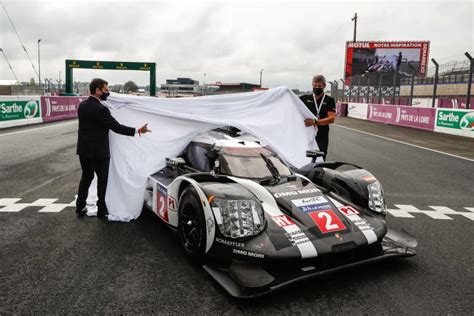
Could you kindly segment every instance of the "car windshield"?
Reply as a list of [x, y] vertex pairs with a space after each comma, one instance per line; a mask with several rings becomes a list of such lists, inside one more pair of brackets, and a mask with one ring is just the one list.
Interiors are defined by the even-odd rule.
[[259, 179], [273, 177], [270, 167], [261, 155], [263, 154], [273, 165], [281, 177], [289, 176], [291, 172], [287, 166], [273, 153], [263, 148], [260, 147], [256, 148], [224, 148], [219, 156], [220, 168], [222, 173], [244, 178]]

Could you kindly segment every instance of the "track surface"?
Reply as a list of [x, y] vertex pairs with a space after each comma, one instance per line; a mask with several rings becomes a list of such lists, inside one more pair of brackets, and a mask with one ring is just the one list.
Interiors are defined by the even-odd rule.
[[[417, 212], [410, 218], [386, 216], [392, 228], [403, 228], [415, 235], [419, 242], [418, 255], [410, 259], [390, 261], [356, 268], [339, 273], [307, 281], [259, 299], [242, 301], [230, 297], [200, 268], [187, 261], [179, 247], [177, 238], [151, 214], [145, 213], [136, 221], [129, 223], [111, 223], [93, 218], [76, 218], [72, 206], [56, 213], [40, 213], [40, 207], [29, 206], [18, 212], [0, 212], [0, 313], [64, 313], [68, 312], [81, 313], [228, 313], [344, 313], [469, 314], [474, 310], [474, 219], [456, 214], [448, 216], [452, 219], [437, 219]], [[386, 140], [334, 125], [331, 129], [329, 159], [349, 161], [372, 171], [383, 183], [389, 208], [402, 204], [428, 210], [430, 206], [445, 206], [458, 212], [470, 212], [464, 207], [474, 207], [474, 162]], [[47, 198], [59, 199], [55, 203], [70, 203], [74, 200], [80, 175], [80, 167], [75, 152], [77, 121], [0, 131], [0, 198], [22, 198], [18, 203], [28, 203]], [[341, 119], [337, 124], [386, 136], [392, 127], [350, 119]], [[431, 142], [421, 133], [413, 135], [401, 130], [396, 131], [400, 137], [430, 146]], [[474, 146], [464, 147], [465, 138], [453, 138], [459, 141], [456, 154], [474, 155]]]

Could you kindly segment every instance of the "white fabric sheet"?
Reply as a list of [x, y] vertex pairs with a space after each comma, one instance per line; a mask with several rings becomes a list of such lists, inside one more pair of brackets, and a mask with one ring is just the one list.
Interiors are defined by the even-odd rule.
[[193, 138], [199, 134], [221, 126], [233, 126], [258, 137], [261, 141], [275, 149], [285, 161], [299, 168], [311, 161], [304, 155], [308, 149], [317, 149], [315, 138], [316, 128], [304, 126], [304, 118], [315, 118], [312, 114], [294, 93], [287, 86], [259, 92], [172, 99], [112, 94], [106, 103], [115, 118], [122, 124], [140, 128], [145, 122], [152, 131], [142, 136], [129, 137], [109, 132], [111, 156], [106, 201], [109, 211], [109, 220], [128, 221], [135, 219], [141, 214], [143, 199], [148, 176], [165, 167], [165, 158], [172, 158], [180, 154]]

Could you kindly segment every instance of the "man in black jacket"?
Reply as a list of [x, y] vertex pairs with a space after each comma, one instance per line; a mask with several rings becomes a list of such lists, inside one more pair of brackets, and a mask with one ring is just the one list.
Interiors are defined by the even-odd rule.
[[335, 101], [332, 97], [325, 95], [324, 90], [326, 86], [326, 80], [324, 76], [320, 75], [313, 76], [312, 84], [313, 88], [313, 94], [300, 96], [300, 98], [307, 107], [314, 115], [317, 119], [305, 118], [305, 126], [317, 126], [318, 130], [316, 137], [316, 140], [320, 151], [324, 152], [324, 160], [326, 160], [329, 142], [329, 125], [335, 121], [336, 115], [336, 106]]
[[101, 100], [105, 101], [109, 95], [108, 82], [102, 79], [96, 78], [91, 81], [90, 86], [90, 97], [86, 100], [80, 103], [78, 110], [79, 128], [78, 135], [77, 150], [82, 170], [82, 175], [79, 186], [76, 204], [76, 212], [80, 217], [86, 213], [86, 201], [88, 194], [89, 187], [94, 177], [94, 171], [97, 175], [98, 181], [97, 187], [98, 201], [98, 210], [97, 217], [103, 217], [109, 214], [105, 202], [105, 196], [107, 184], [110, 157], [109, 142], [109, 130], [122, 135], [133, 136], [137, 133], [140, 135], [152, 131], [147, 128], [147, 124], [137, 129], [119, 124], [112, 116], [109, 109], [101, 103]]

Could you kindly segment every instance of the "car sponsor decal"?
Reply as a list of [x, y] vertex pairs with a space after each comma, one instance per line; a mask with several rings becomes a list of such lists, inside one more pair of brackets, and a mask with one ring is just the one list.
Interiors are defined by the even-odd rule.
[[359, 213], [356, 209], [351, 206], [346, 206], [342, 207], [339, 207], [339, 209], [343, 214], [347, 216], [354, 215], [358, 215]]
[[[274, 197], [263, 187], [254, 181], [233, 177], [229, 177], [229, 178], [245, 187], [249, 190], [261, 201], [264, 212], [270, 216], [273, 221], [277, 220], [276, 224], [285, 231], [288, 238], [293, 245], [297, 247], [300, 252], [302, 258], [309, 258], [317, 256], [317, 250], [311, 241], [301, 229], [279, 209]], [[320, 192], [316, 189], [309, 189], [305, 190], [299, 190], [302, 191], [312, 191]], [[296, 193], [297, 196], [300, 193]]]
[[161, 185], [157, 183], [156, 188], [156, 214], [166, 222], [168, 222], [168, 196], [166, 187], [162, 186]]
[[258, 253], [253, 252], [241, 249], [233, 249], [233, 253], [236, 254], [244, 256], [246, 256], [250, 257], [263, 259], [264, 258], [264, 254]]
[[334, 212], [332, 209], [329, 209], [320, 211], [310, 212], [309, 215], [313, 220], [319, 229], [323, 234], [347, 229], [344, 224]]
[[274, 216], [273, 215], [272, 219], [279, 227], [283, 227], [292, 225], [296, 224], [291, 220], [291, 218], [283, 214], [282, 215]]
[[351, 206], [345, 206], [334, 199], [330, 198], [331, 200], [338, 208], [341, 214], [342, 214], [348, 219], [355, 224], [366, 238], [369, 244], [375, 243], [377, 241], [377, 237], [373, 229], [368, 222], [359, 216], [359, 212]]
[[177, 212], [177, 203], [175, 199], [173, 197], [169, 196], [168, 197], [168, 210]]
[[237, 247], [244, 248], [245, 244], [244, 243], [232, 241], [219, 238], [216, 238], [215, 241], [219, 243], [227, 245], [233, 247]]
[[323, 196], [312, 196], [314, 197], [310, 197], [299, 199], [293, 200], [291, 201], [297, 208], [303, 212], [309, 212], [323, 210], [327, 209], [331, 209], [332, 207], [328, 200]]
[[306, 189], [291, 191], [281, 192], [275, 193], [273, 194], [275, 198], [277, 198], [289, 196], [296, 196], [305, 194], [314, 193], [320, 192], [320, 190], [316, 188], [309, 188], [311, 189]]

